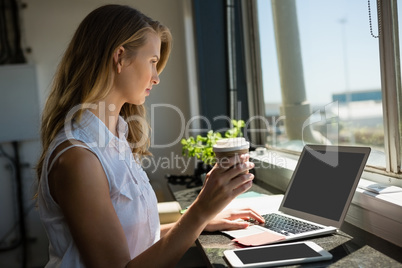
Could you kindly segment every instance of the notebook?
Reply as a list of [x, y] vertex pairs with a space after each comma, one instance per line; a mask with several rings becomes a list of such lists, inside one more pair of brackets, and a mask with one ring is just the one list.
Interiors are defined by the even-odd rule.
[[[369, 155], [370, 147], [314, 145], [306, 145], [303, 149], [278, 211], [262, 216], [267, 218], [265, 225], [274, 225], [273, 230], [269, 230], [265, 226], [254, 224], [243, 230], [227, 231], [223, 232], [235, 238], [234, 241], [244, 245], [251, 246], [287, 241], [333, 233], [339, 229], [343, 222]], [[306, 230], [299, 232], [293, 231], [297, 224], [293, 223], [290, 229], [280, 227], [279, 220], [267, 219], [270, 214], [275, 214], [281, 217], [285, 216], [291, 219], [300, 221], [317, 226], [312, 230]]]

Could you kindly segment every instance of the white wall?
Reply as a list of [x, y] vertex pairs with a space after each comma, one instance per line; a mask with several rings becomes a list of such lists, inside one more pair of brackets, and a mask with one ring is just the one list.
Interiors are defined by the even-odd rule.
[[[187, 122], [189, 118], [189, 100], [184, 29], [183, 8], [183, 0], [134, 0], [116, 1], [94, 0], [36, 0], [27, 2], [27, 8], [21, 11], [23, 46], [31, 48], [32, 52], [26, 55], [29, 62], [36, 66], [40, 107], [44, 105], [56, 67], [68, 43], [80, 21], [93, 9], [109, 2], [127, 4], [132, 5], [151, 17], [160, 21], [171, 29], [174, 39], [173, 49], [170, 60], [166, 68], [160, 77], [162, 82], [152, 90], [146, 104], [151, 112], [149, 115], [153, 129], [153, 145], [150, 150], [154, 155], [154, 160], [146, 170], [153, 185], [164, 199], [170, 198], [166, 185], [165, 174], [192, 173], [192, 168], [187, 171], [183, 170], [183, 162], [178, 160], [181, 155], [180, 139], [182, 135], [183, 128], [182, 121]], [[29, 251], [30, 267], [43, 266], [47, 255], [47, 241], [35, 209], [31, 209], [28, 215], [28, 226], [29, 236], [34, 241], [30, 244]], [[40, 143], [36, 140], [23, 142], [20, 145], [20, 152], [23, 162], [29, 164], [23, 171], [26, 208], [33, 204], [32, 197], [35, 187], [35, 176], [33, 171], [40, 151]], [[0, 204], [2, 220], [0, 226], [0, 238], [12, 226], [14, 210], [10, 204], [13, 197], [9, 181], [12, 177], [9, 171], [4, 168], [5, 164], [0, 161], [0, 178], [6, 178], [0, 181], [0, 195], [4, 201]], [[19, 255], [18, 251], [6, 253], [0, 253], [0, 267], [18, 267]], [[12, 154], [11, 144], [2, 144], [6, 151]], [[168, 104], [173, 106], [164, 109], [161, 104]], [[171, 143], [167, 148], [156, 148]], [[2, 127], [2, 131], [7, 131]], [[157, 168], [155, 163], [159, 163]]]

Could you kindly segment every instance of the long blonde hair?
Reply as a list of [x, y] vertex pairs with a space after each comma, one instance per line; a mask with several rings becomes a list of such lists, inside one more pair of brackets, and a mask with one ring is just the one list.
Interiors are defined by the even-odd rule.
[[[58, 67], [49, 96], [46, 103], [42, 116], [41, 132], [42, 152], [36, 168], [39, 182], [41, 177], [43, 165], [48, 150], [51, 143], [64, 126], [66, 116], [75, 106], [86, 103], [93, 103], [106, 97], [112, 88], [114, 70], [113, 54], [119, 47], [123, 46], [127, 52], [127, 57], [135, 53], [135, 51], [145, 43], [147, 33], [152, 32], [157, 34], [161, 40], [160, 60], [157, 65], [158, 73], [162, 72], [167, 62], [171, 50], [172, 38], [169, 29], [157, 21], [151, 19], [132, 7], [119, 5], [105, 5], [94, 10], [82, 21], [75, 33]], [[145, 143], [141, 142], [142, 146], [132, 146], [132, 153], [140, 156], [149, 154], [148, 148], [150, 143], [148, 133], [149, 123], [145, 131], [139, 120], [128, 120], [129, 129], [127, 139], [130, 144], [135, 144], [144, 139], [144, 135], [147, 135]], [[125, 103], [119, 113], [124, 119], [134, 115], [146, 119], [146, 111], [144, 105], [136, 105]], [[73, 117], [79, 119], [84, 111], [80, 109]]]

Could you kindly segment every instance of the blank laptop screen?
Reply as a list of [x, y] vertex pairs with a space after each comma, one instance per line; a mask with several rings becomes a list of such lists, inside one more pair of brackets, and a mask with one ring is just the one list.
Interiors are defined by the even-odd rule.
[[[297, 171], [294, 175], [293, 181], [283, 205], [284, 207], [304, 212], [337, 221], [339, 220], [341, 216], [351, 190], [365, 155], [364, 153], [331, 151], [313, 151], [313, 154], [307, 149], [299, 165]], [[321, 154], [326, 157], [316, 157]]]

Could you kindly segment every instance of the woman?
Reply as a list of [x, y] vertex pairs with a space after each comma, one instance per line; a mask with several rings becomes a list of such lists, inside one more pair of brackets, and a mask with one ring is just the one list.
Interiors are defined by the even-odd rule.
[[197, 199], [176, 224], [159, 225], [156, 197], [140, 164], [140, 157], [148, 154], [149, 138], [143, 103], [154, 85], [159, 83], [159, 74], [165, 66], [171, 49], [171, 33], [166, 27], [130, 7], [117, 5], [105, 5], [91, 12], [80, 24], [60, 64], [43, 113], [41, 135], [43, 150], [37, 169], [39, 181], [38, 201], [40, 214], [49, 238], [49, 262], [47, 267], [172, 267], [203, 230], [214, 231], [224, 229], [246, 228], [247, 224], [232, 219], [251, 217], [262, 222], [262, 218], [252, 210], [232, 211], [220, 211], [235, 197], [251, 187], [253, 175], [242, 173], [253, 167], [247, 155], [231, 159], [231, 168], [215, 166], [208, 176], [206, 183]]

